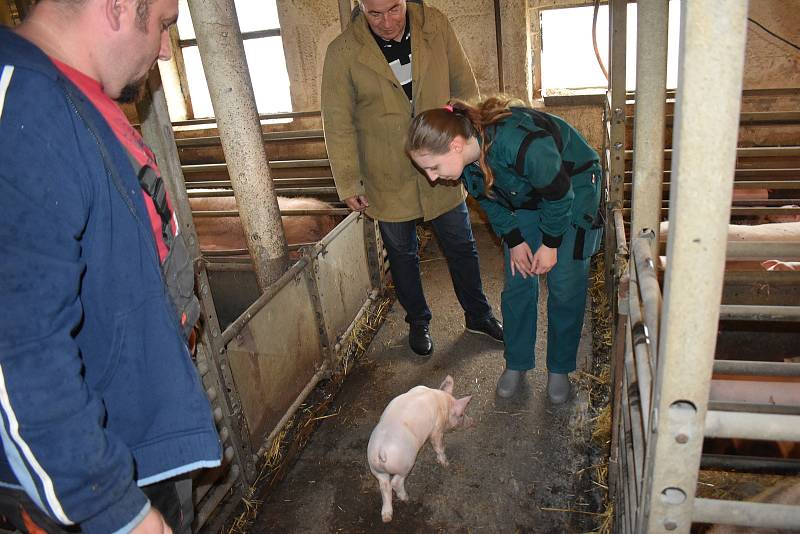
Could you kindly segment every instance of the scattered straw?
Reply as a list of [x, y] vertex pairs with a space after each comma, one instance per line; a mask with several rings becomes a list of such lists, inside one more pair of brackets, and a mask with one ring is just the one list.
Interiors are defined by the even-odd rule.
[[338, 416], [341, 411], [341, 407], [336, 413], [315, 417], [310, 419], [305, 422], [304, 426], [307, 425], [312, 422], [320, 420]]
[[598, 483], [607, 487], [608, 481], [607, 483], [608, 477], [608, 465], [607, 464], [603, 465], [597, 466], [595, 473], [595, 476]]
[[600, 516], [599, 521], [599, 525], [597, 530], [591, 532], [590, 534], [611, 534], [612, 530], [614, 513], [614, 508], [613, 503], [609, 503], [604, 512]]
[[601, 385], [605, 384], [602, 379], [584, 371], [579, 371], [579, 375], [590, 379]]
[[592, 359], [590, 368], [580, 373], [579, 381], [588, 394], [590, 415], [592, 447], [592, 456], [595, 464], [585, 470], [591, 470], [589, 482], [603, 502], [603, 512], [591, 514], [596, 518], [594, 534], [610, 534], [613, 530], [613, 503], [608, 491], [608, 455], [611, 438], [612, 414], [610, 405], [611, 395], [611, 385], [610, 356], [612, 344], [612, 309], [606, 284], [604, 258], [602, 253], [596, 255], [592, 260], [589, 283], [589, 294], [591, 301]]
[[384, 297], [363, 314], [342, 344], [345, 347], [337, 367], [329, 379], [322, 381], [284, 426], [264, 453], [259, 463], [258, 474], [252, 486], [245, 491], [242, 500], [242, 511], [222, 530], [227, 534], [245, 534], [250, 531], [251, 524], [258, 514], [260, 508], [272, 488], [283, 479], [294, 460], [302, 449], [321, 420], [338, 416], [341, 410], [329, 414], [325, 413], [330, 409], [335, 395], [341, 387], [345, 378], [361, 361], [366, 349], [383, 321], [392, 301]]
[[552, 512], [573, 513], [586, 515], [597, 516], [602, 516], [602, 513], [590, 512], [583, 511], [579, 510], [560, 508], [550, 508], [540, 507], [539, 510], [547, 512]]
[[601, 413], [592, 419], [595, 424], [592, 434], [592, 440], [597, 444], [603, 446], [609, 443], [611, 439], [612, 421], [612, 413], [610, 404], [606, 404], [600, 412]]

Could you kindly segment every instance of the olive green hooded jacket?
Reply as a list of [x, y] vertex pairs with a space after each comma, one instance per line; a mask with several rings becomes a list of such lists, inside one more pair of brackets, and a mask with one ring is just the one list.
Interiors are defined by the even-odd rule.
[[472, 69], [446, 17], [439, 11], [429, 6], [409, 3], [407, 7], [411, 27], [413, 102], [409, 101], [371, 33], [364, 15], [360, 13], [329, 46], [325, 58], [322, 81], [322, 114], [328, 155], [340, 199], [365, 194], [370, 204], [366, 214], [380, 221], [397, 222], [422, 218], [429, 220], [449, 211], [465, 199], [466, 193], [461, 185], [431, 184], [423, 174], [415, 168], [404, 151], [405, 137], [413, 115], [427, 109], [443, 106], [450, 98], [471, 99], [479, 95]]

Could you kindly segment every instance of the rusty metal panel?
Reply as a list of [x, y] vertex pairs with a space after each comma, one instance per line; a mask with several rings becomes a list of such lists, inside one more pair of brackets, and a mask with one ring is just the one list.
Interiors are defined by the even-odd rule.
[[323, 352], [319, 326], [311, 295], [310, 269], [306, 268], [282, 288], [256, 313], [228, 345], [228, 357], [234, 381], [249, 430], [249, 437], [253, 450], [257, 450], [266, 436], [280, 420], [301, 392], [309, 379], [323, 363]]
[[340, 224], [350, 223], [326, 245], [325, 252], [317, 257], [317, 284], [322, 312], [329, 337], [329, 346], [334, 346], [353, 320], [364, 303], [372, 288], [365, 238], [366, 225], [370, 220], [362, 216], [344, 221]]

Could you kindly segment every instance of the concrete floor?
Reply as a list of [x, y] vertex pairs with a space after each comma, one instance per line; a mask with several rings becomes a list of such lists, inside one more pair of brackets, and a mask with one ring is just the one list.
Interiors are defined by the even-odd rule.
[[[415, 356], [408, 347], [403, 308], [396, 302], [358, 367], [348, 377], [330, 413], [337, 415], [327, 418], [316, 431], [283, 483], [268, 497], [252, 527], [251, 532], [525, 532], [559, 533], [585, 532], [593, 528], [592, 514], [595, 510], [587, 480], [589, 430], [586, 395], [578, 388], [570, 401], [561, 407], [548, 404], [545, 391], [546, 373], [541, 367], [527, 374], [525, 385], [516, 399], [506, 400], [495, 397], [495, 382], [504, 367], [502, 345], [485, 336], [464, 332], [463, 312], [457, 303], [445, 262], [434, 239], [423, 254], [422, 272], [426, 295], [433, 314], [431, 328], [436, 350], [428, 360]], [[419, 384], [437, 387], [448, 373], [455, 378], [455, 396], [474, 395], [467, 412], [476, 420], [476, 427], [447, 434], [444, 444], [451, 466], [441, 468], [429, 443], [424, 446], [405, 485], [410, 499], [406, 504], [394, 498], [394, 520], [385, 526], [381, 521], [379, 488], [366, 463], [366, 448], [372, 430], [390, 399]], [[499, 318], [499, 301], [503, 283], [502, 249], [486, 225], [475, 224], [485, 292]], [[590, 361], [591, 341], [586, 325], [579, 353], [579, 370]], [[540, 319], [536, 363], [543, 366], [547, 323]]]

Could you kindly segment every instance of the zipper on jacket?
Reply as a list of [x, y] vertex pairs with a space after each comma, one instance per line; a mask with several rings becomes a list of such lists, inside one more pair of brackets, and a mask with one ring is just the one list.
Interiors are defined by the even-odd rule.
[[112, 167], [113, 163], [110, 155], [98, 135], [95, 125], [84, 116], [72, 97], [73, 91], [63, 80], [59, 79], [64, 91], [65, 96], [78, 117], [83, 121], [99, 149], [107, 177], [110, 177], [115, 187], [142, 231], [143, 228], [150, 244], [149, 251], [155, 261], [156, 268], [166, 296], [163, 302], [167, 309], [167, 315], [173, 317], [172, 324], [180, 338], [184, 339], [183, 330], [180, 320], [176, 315], [175, 304], [171, 302], [171, 298], [168, 293], [167, 284], [161, 264], [154, 235], [150, 227], [144, 224], [136, 209], [132, 199], [127, 193], [124, 185], [115, 168]]
[[[106, 173], [111, 179], [126, 205], [136, 221], [138, 225], [148, 230], [147, 234], [150, 236], [150, 250], [156, 260], [156, 264], [160, 266], [160, 262], [154, 237], [151, 230], [143, 223], [130, 196], [128, 195], [124, 185], [114, 169], [110, 168], [111, 163], [109, 154], [99, 138], [94, 126], [91, 122], [87, 120], [75, 103], [72, 97], [72, 91], [62, 83], [67, 89], [64, 94], [75, 112], [87, 126], [88, 131], [94, 140], [100, 151]], [[160, 267], [159, 272], [163, 282], [164, 282]]]

